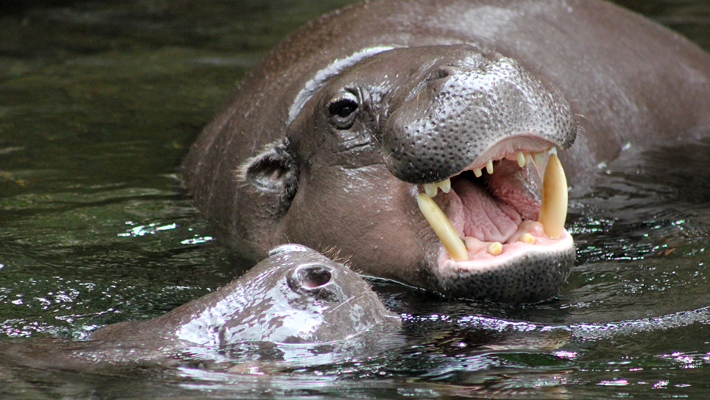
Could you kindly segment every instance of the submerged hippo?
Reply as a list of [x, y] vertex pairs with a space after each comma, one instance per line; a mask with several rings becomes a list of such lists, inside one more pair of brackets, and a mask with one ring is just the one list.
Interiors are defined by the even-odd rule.
[[283, 245], [272, 250], [270, 256], [238, 279], [216, 291], [188, 303], [162, 316], [146, 321], [128, 321], [107, 326], [95, 331], [88, 341], [0, 341], [0, 371], [3, 365], [84, 370], [89, 367], [150, 363], [169, 364], [188, 362], [235, 364], [254, 360], [308, 362], [309, 352], [318, 355], [344, 351], [349, 355], [358, 350], [371, 351], [382, 347], [370, 346], [373, 342], [381, 344], [381, 335], [396, 334], [401, 324], [400, 317], [386, 309], [377, 296], [361, 278], [347, 267], [301, 245]]
[[564, 228], [568, 188], [556, 151], [571, 179], [600, 162], [614, 159], [624, 144], [642, 141], [649, 135], [685, 135], [710, 122], [710, 56], [680, 36], [618, 6], [596, 0], [506, 1], [500, 0], [383, 0], [362, 4], [326, 15], [290, 35], [249, 73], [214, 120], [203, 130], [184, 162], [184, 179], [198, 206], [230, 237], [237, 253], [258, 260], [273, 246], [285, 242], [301, 243], [317, 249], [336, 248], [364, 273], [390, 278], [452, 296], [511, 302], [539, 301], [555, 295], [575, 259], [574, 241]]

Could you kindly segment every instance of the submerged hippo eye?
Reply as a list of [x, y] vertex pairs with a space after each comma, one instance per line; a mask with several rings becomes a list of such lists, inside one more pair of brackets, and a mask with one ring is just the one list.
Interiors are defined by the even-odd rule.
[[328, 111], [332, 120], [338, 129], [349, 129], [352, 125], [359, 106], [356, 97], [351, 93], [345, 93], [340, 96], [332, 100], [331, 101], [328, 107]]

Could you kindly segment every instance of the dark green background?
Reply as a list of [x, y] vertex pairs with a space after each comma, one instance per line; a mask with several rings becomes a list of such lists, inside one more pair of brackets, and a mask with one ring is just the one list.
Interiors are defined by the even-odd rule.
[[[154, 1], [5, 1], [0, 3], [0, 340], [28, 337], [83, 337], [87, 331], [103, 324], [158, 315], [231, 280], [246, 268], [233, 261], [178, 187], [177, 166], [186, 148], [245, 72], [285, 35], [308, 20], [352, 1], [216, 1]], [[442, 301], [390, 283], [373, 282], [388, 304], [405, 317], [405, 346], [387, 356], [340, 365], [327, 365], [270, 378], [199, 374], [167, 381], [155, 378], [139, 385], [90, 387], [108, 395], [140, 396], [145, 390], [189, 396], [278, 397], [433, 397], [518, 396], [576, 398], [702, 396], [709, 394], [710, 325], [706, 246], [710, 245], [706, 161], [709, 141], [659, 144], [649, 150], [631, 149], [623, 160], [602, 169], [594, 191], [580, 191], [572, 200], [569, 226], [578, 244], [578, 262], [558, 300], [521, 309], [465, 302]], [[702, 1], [620, 1], [681, 32], [706, 48], [710, 47], [710, 5]], [[79, 394], [86, 394], [80, 375], [61, 378]], [[565, 334], [572, 336], [559, 350], [548, 349]], [[55, 385], [46, 383], [47, 394], [56, 395]]]

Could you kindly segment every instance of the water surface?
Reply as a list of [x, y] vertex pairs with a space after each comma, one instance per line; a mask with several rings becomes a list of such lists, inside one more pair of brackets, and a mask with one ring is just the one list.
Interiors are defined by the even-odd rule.
[[[281, 38], [307, 20], [353, 1], [185, 1], [175, 2], [151, 1], [100, 2], [84, 1], [9, 2], [0, 7], [0, 189], [0, 340], [58, 337], [81, 338], [100, 325], [157, 316], [230, 281], [248, 267], [231, 258], [179, 188], [177, 176], [180, 157], [238, 80]], [[107, 375], [17, 370], [26, 381], [0, 388], [0, 394], [36, 396], [125, 397], [157, 396], [317, 398], [324, 397], [419, 398], [452, 397], [702, 397], [709, 394], [710, 332], [710, 173], [707, 168], [710, 140], [702, 135], [694, 139], [650, 143], [646, 148], [628, 147], [616, 162], [599, 166], [594, 185], [573, 188], [568, 225], [578, 244], [577, 263], [557, 300], [517, 309], [465, 301], [445, 301], [389, 282], [373, 281], [386, 303], [404, 317], [403, 343], [394, 350], [365, 359], [295, 369], [268, 376], [236, 375], [185, 367], [168, 371], [139, 370]], [[710, 6], [700, 1], [628, 1], [623, 2], [710, 47]]]

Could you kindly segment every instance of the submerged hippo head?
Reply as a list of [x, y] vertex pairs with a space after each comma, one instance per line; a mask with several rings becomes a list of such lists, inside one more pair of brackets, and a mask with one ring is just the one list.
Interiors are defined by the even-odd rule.
[[87, 370], [95, 371], [96, 367], [109, 368], [134, 363], [161, 363], [166, 364], [200, 361], [200, 365], [218, 367], [220, 362], [237, 363], [237, 372], [241, 362], [257, 359], [294, 363], [330, 361], [329, 356], [351, 356], [355, 354], [371, 354], [393, 343], [401, 323], [399, 316], [387, 310], [377, 296], [361, 278], [347, 267], [301, 245], [284, 245], [271, 250], [270, 256], [238, 279], [216, 291], [194, 300], [166, 314], [147, 321], [127, 321], [106, 326], [96, 331], [86, 341], [44, 340], [0, 343], [0, 367], [27, 365], [42, 370], [56, 369]]
[[[297, 343], [316, 343], [346, 341], [370, 331], [400, 327], [400, 317], [386, 310], [377, 296], [359, 276], [343, 264], [337, 263], [302, 245], [282, 245], [272, 250], [269, 257], [255, 266], [238, 279], [214, 292], [192, 301], [162, 316], [148, 321], [120, 323], [103, 328], [94, 333], [93, 339], [133, 342], [147, 340], [163, 350], [209, 353], [209, 349], [222, 349], [246, 342]], [[162, 340], [155, 344], [155, 338]]]
[[[218, 218], [233, 222], [228, 228], [237, 240], [236, 248], [247, 254], [261, 251], [278, 242], [297, 242], [319, 249], [334, 247], [350, 258], [355, 267], [367, 273], [399, 280], [454, 296], [510, 302], [538, 301], [553, 296], [567, 275], [575, 255], [573, 242], [562, 226], [566, 212], [566, 186], [559, 176], [543, 190], [542, 177], [551, 149], [570, 147], [577, 133], [569, 105], [559, 91], [514, 60], [467, 45], [448, 45], [389, 49], [371, 49], [333, 63], [306, 82], [289, 106], [284, 137], [275, 141], [261, 153], [243, 162], [237, 170], [236, 194], [230, 216], [221, 211]], [[542, 192], [548, 192], [546, 219], [552, 221], [546, 229], [539, 221]], [[214, 201], [207, 209], [220, 207]]]
[[[400, 322], [399, 316], [387, 310], [377, 296], [363, 280], [346, 266], [331, 260], [313, 250], [300, 245], [283, 245], [271, 250], [269, 258], [247, 272], [233, 288], [227, 288], [229, 294], [197, 318], [180, 328], [179, 336], [187, 337], [206, 328], [203, 322], [214, 318], [215, 312], [223, 312], [226, 321], [217, 328], [220, 347], [246, 341], [264, 341], [276, 343], [318, 343], [350, 340], [357, 336], [382, 327], [398, 327]], [[206, 327], [208, 331], [215, 327]]]

